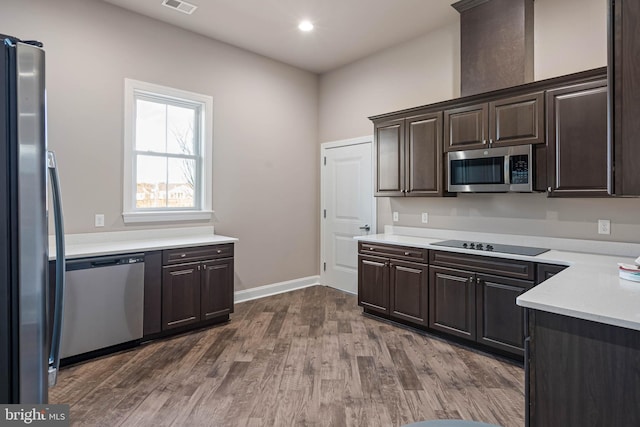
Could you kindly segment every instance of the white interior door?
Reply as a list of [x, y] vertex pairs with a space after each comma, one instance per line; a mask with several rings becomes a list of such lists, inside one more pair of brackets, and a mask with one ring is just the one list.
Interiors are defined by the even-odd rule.
[[323, 216], [322, 221], [322, 249], [321, 280], [322, 284], [353, 293], [357, 293], [357, 241], [353, 240], [354, 236], [375, 233], [375, 201], [373, 195], [372, 138], [360, 138], [339, 143], [323, 144], [322, 191]]

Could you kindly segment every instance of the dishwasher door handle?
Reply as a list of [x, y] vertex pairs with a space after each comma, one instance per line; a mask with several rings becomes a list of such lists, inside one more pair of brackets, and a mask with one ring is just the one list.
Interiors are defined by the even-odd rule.
[[97, 261], [91, 262], [91, 267], [102, 267], [118, 265], [121, 261], [118, 259], [113, 259], [115, 260], [101, 261]]

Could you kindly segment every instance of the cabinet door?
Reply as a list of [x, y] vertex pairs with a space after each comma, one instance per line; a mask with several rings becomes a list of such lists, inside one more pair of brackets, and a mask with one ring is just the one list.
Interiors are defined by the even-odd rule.
[[358, 304], [366, 309], [384, 314], [388, 314], [389, 310], [389, 275], [388, 260], [383, 258], [359, 255], [358, 260]]
[[477, 342], [518, 355], [524, 355], [524, 309], [516, 304], [516, 297], [527, 290], [533, 287], [533, 282], [478, 274], [476, 278], [476, 308]]
[[503, 146], [529, 144], [541, 144], [545, 142], [544, 121], [544, 96], [543, 92], [529, 94], [498, 100], [489, 103], [489, 139], [493, 146]]
[[610, 11], [609, 52], [609, 72], [612, 77], [611, 97], [613, 113], [613, 155], [615, 163], [614, 190], [615, 195], [636, 196], [640, 195], [640, 145], [637, 140], [640, 133], [640, 73], [638, 72], [640, 55], [640, 2], [631, 0], [610, 0]]
[[607, 80], [602, 80], [547, 91], [548, 167], [550, 196], [565, 196], [582, 197], [607, 196], [608, 173], [607, 134]]
[[429, 328], [472, 340], [476, 338], [475, 320], [476, 316], [475, 291], [475, 274], [466, 271], [437, 267], [429, 267], [430, 272], [429, 285]]
[[443, 194], [443, 176], [442, 167], [443, 163], [442, 148], [442, 112], [407, 118], [406, 123], [406, 170], [406, 196], [439, 196]]
[[201, 320], [207, 320], [217, 317], [230, 314], [233, 310], [233, 259], [224, 259], [220, 260], [202, 262], [200, 305]]
[[162, 294], [162, 329], [164, 330], [179, 327], [198, 322], [200, 318], [200, 263], [185, 264], [167, 267], [163, 267]]
[[376, 196], [403, 196], [405, 188], [404, 178], [405, 174], [404, 131], [404, 119], [400, 119], [378, 124], [375, 127], [375, 148]]
[[487, 147], [488, 129], [488, 104], [485, 103], [477, 105], [469, 106], [448, 110], [444, 112], [444, 125], [445, 151], [454, 151], [470, 149], [479, 149]]
[[542, 264], [537, 264], [536, 278], [536, 284], [539, 284], [567, 268], [568, 267], [558, 265]]
[[390, 300], [389, 313], [391, 316], [417, 324], [426, 326], [428, 323], [428, 266], [419, 264], [395, 260], [391, 260], [390, 265]]

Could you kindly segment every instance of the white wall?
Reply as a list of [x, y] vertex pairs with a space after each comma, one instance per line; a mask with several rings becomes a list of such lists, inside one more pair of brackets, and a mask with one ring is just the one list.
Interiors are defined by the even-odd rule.
[[[368, 116], [459, 97], [459, 26], [454, 23], [415, 40], [381, 52], [321, 76], [319, 128], [320, 142], [343, 139], [372, 133], [373, 128]], [[396, 225], [421, 227], [420, 212], [429, 212], [429, 227], [522, 234], [529, 234], [624, 241], [640, 241], [640, 199], [548, 199], [542, 194], [497, 194], [493, 195], [460, 195], [455, 198], [378, 198], [378, 227], [392, 223], [392, 211], [400, 212], [400, 220]], [[607, 61], [607, 0], [535, 0], [534, 5], [535, 79], [539, 80], [594, 68], [605, 66]], [[600, 218], [612, 220], [611, 236], [597, 235], [596, 222]]]
[[411, 41], [383, 51], [329, 73], [320, 76], [320, 90], [319, 139], [324, 142], [371, 134], [372, 126], [367, 117], [396, 110], [432, 103], [457, 97], [460, 92], [460, 74], [459, 21]]
[[[238, 237], [240, 241], [236, 246], [236, 290], [318, 274], [319, 180], [317, 129], [317, 76], [263, 57], [124, 10], [98, 0], [3, 0], [0, 21], [2, 32], [24, 38], [41, 40], [46, 47], [49, 126], [49, 145], [57, 154], [62, 184], [66, 232], [71, 233], [132, 229], [141, 227], [125, 226], [122, 220], [123, 88], [125, 77], [211, 95], [214, 101], [213, 207], [216, 212], [214, 223], [217, 233]], [[93, 227], [94, 213], [104, 213], [106, 226], [99, 229]], [[177, 224], [162, 224], [151, 227], [169, 227]]]
[[534, 73], [536, 81], [589, 69], [601, 67], [607, 65], [607, 14], [608, 0], [534, 0]]

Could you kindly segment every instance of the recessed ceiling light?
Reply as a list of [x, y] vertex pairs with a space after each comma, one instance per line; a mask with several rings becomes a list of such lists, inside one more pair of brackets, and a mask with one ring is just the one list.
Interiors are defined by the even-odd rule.
[[312, 30], [313, 30], [314, 26], [311, 22], [307, 20], [304, 20], [300, 22], [298, 26], [299, 30], [303, 31], [304, 32], [308, 32]]

